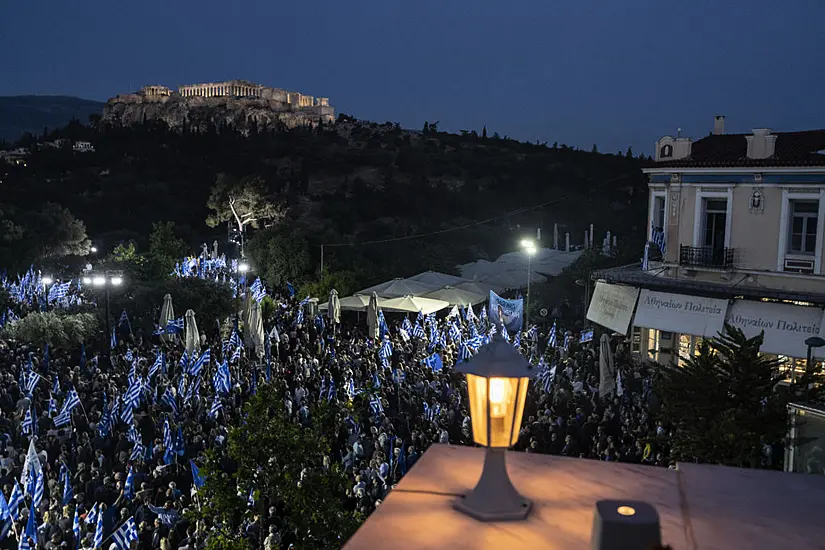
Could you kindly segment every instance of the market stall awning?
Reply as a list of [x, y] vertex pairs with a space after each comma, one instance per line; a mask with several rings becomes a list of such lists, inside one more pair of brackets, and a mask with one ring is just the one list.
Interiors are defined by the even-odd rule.
[[448, 286], [424, 296], [424, 298], [428, 298], [446, 301], [451, 305], [458, 305], [464, 307], [481, 303], [487, 300], [488, 295], [484, 294], [480, 294], [458, 288]]
[[412, 296], [405, 296], [399, 298], [389, 299], [380, 304], [380, 308], [385, 311], [408, 312], [415, 313], [420, 312], [425, 315], [439, 311], [451, 306], [449, 302], [428, 298]]

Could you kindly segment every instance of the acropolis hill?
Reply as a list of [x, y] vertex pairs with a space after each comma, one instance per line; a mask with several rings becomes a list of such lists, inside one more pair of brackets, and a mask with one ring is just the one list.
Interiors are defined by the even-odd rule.
[[126, 126], [154, 120], [163, 120], [170, 128], [197, 132], [215, 128], [231, 127], [245, 133], [254, 128], [258, 130], [269, 130], [283, 127], [312, 126], [334, 122], [334, 110], [329, 104], [328, 98], [310, 96], [240, 80], [184, 85], [175, 90], [165, 86], [155, 85], [145, 86], [136, 93], [122, 94], [108, 100], [104, 108], [102, 119], [105, 124]]

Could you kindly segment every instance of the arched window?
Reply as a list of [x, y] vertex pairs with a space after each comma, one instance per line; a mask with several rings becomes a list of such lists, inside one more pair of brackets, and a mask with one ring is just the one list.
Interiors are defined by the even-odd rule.
[[660, 152], [660, 156], [661, 158], [665, 158], [672, 157], [673, 153], [673, 149], [672, 145], [668, 144], [667, 144], [663, 146], [662, 145]]

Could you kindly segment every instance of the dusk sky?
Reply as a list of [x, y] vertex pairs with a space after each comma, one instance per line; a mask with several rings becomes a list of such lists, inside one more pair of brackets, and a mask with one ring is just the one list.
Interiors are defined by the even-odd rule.
[[305, 2], [198, 0], [144, 0], [137, 2], [38, 0], [23, 2], [7, 0], [0, 3], [0, 95], [59, 94], [101, 100], [151, 84], [176, 85], [238, 78], [329, 99], [336, 110], [363, 119], [399, 122], [403, 127], [420, 129], [424, 121], [440, 121], [440, 130], [487, 129], [521, 139], [566, 143], [589, 149], [595, 142], [603, 152], [631, 147], [650, 153], [657, 138], [683, 128], [683, 135], [702, 137], [710, 131], [713, 114], [726, 114], [729, 133], [761, 127], [783, 130], [825, 128], [825, 105], [821, 99], [825, 81], [825, 0], [753, 0], [684, 2], [593, 0], [582, 1], [524, 0], [513, 2], [470, 1], [316, 0]]

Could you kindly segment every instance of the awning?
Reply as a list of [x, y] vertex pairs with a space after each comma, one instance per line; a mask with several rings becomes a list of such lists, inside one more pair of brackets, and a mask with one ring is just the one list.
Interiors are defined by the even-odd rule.
[[[727, 322], [743, 331], [746, 336], [753, 337], [764, 331], [764, 341], [761, 352], [799, 358], [805, 358], [807, 354], [806, 338], [819, 335], [824, 312], [821, 308], [802, 306], [785, 303], [736, 300], [730, 308]], [[819, 357], [825, 357], [825, 348], [814, 349], [814, 354]]]
[[588, 320], [622, 334], [627, 334], [630, 323], [639, 293], [639, 288], [597, 282], [586, 316]]
[[448, 302], [441, 300], [411, 296], [401, 297], [379, 301], [379, 305], [382, 310], [390, 312], [394, 311], [399, 312], [408, 312], [415, 313], [420, 312], [425, 315], [439, 311], [450, 306]]
[[634, 326], [656, 329], [664, 331], [707, 337], [715, 337], [722, 330], [728, 307], [728, 300], [654, 291], [643, 289], [640, 294], [633, 322]]

